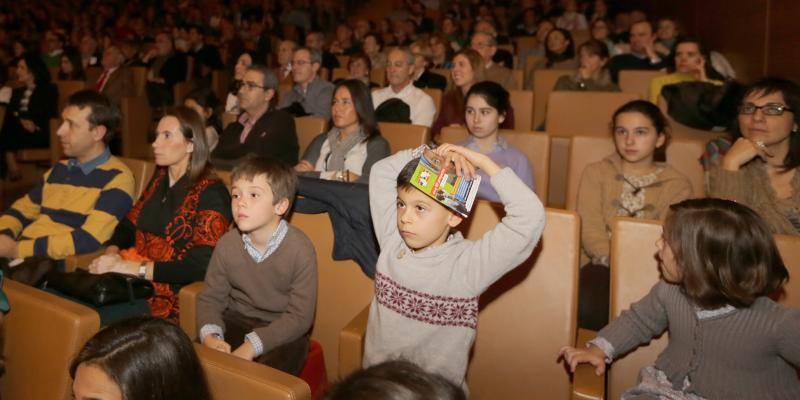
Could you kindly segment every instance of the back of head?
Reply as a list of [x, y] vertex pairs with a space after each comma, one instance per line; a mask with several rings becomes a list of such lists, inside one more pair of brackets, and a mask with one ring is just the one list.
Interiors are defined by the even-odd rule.
[[87, 342], [72, 363], [69, 373], [74, 380], [78, 368], [81, 364], [94, 365], [101, 368], [119, 387], [125, 400], [147, 399], [152, 400], [210, 400], [210, 395], [203, 370], [190, 339], [178, 326], [161, 318], [149, 317], [135, 317], [110, 325], [99, 332]]
[[685, 200], [672, 206], [664, 224], [664, 238], [670, 247], [681, 270], [681, 284], [687, 296], [702, 308], [713, 309], [729, 304], [738, 307], [749, 307], [758, 297], [771, 295], [779, 289], [789, 277], [776, 246], [769, 226], [754, 210], [733, 201], [710, 198]]
[[66, 103], [66, 107], [74, 106], [81, 110], [88, 107], [92, 110], [87, 118], [91, 128], [99, 126], [106, 126], [106, 131], [103, 141], [107, 144], [110, 143], [116, 128], [118, 127], [121, 121], [121, 114], [118, 108], [104, 95], [96, 91], [87, 89], [76, 92], [69, 96]]
[[235, 166], [231, 173], [231, 182], [234, 183], [239, 180], [243, 179], [249, 181], [253, 181], [258, 175], [264, 175], [272, 191], [273, 197], [273, 205], [278, 203], [285, 198], [288, 200], [288, 205], [287, 210], [291, 210], [291, 207], [294, 200], [297, 188], [297, 177], [292, 168], [276, 160], [270, 158], [254, 156], [249, 156]]
[[29, 52], [24, 53], [21, 59], [24, 60], [29, 72], [33, 75], [35, 83], [38, 85], [44, 85], [51, 82], [51, 75], [47, 66], [39, 55], [33, 52], [27, 51]]
[[363, 370], [357, 371], [335, 386], [324, 399], [329, 400], [459, 400], [466, 399], [464, 392], [458, 387], [440, 375], [428, 373], [418, 366], [406, 361], [388, 361]]

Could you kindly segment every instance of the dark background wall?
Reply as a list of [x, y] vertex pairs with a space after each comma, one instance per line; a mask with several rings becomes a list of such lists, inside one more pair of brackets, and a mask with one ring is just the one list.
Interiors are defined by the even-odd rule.
[[739, 79], [747, 82], [767, 74], [783, 76], [800, 82], [800, 0], [645, 0], [627, 3], [643, 3], [643, 8], [652, 17], [663, 15], [677, 18], [690, 34], [700, 37], [711, 49], [719, 51], [725, 55], [736, 69]]

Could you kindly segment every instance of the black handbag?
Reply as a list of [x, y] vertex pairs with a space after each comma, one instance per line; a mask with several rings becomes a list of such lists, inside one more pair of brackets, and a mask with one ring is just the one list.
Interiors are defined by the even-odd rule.
[[47, 287], [54, 289], [66, 295], [71, 296], [98, 307], [107, 305], [133, 301], [139, 299], [146, 299], [152, 297], [154, 293], [154, 287], [151, 281], [124, 274], [112, 272], [101, 274], [93, 274], [84, 270], [78, 270], [69, 273], [57, 271], [51, 271], [47, 276]]

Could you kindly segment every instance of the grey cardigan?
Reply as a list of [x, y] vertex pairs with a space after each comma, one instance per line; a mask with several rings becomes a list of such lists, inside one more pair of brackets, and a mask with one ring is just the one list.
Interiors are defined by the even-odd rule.
[[[369, 183], [369, 176], [372, 166], [378, 161], [390, 155], [391, 151], [388, 141], [380, 135], [377, 135], [367, 140], [367, 155], [362, 168], [362, 172], [360, 178], [355, 181], [358, 183]], [[323, 145], [328, 136], [328, 132], [321, 134], [314, 138], [304, 153], [302, 159], [307, 161], [314, 165], [316, 164], [320, 156]], [[303, 173], [300, 175], [320, 177], [320, 171], [314, 171], [312, 172]]]

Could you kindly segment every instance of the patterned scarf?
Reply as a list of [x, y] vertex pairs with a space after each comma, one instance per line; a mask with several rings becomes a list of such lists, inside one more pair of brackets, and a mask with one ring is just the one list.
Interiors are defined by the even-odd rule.
[[340, 140], [340, 130], [336, 128], [329, 130], [327, 138], [331, 151], [327, 157], [326, 166], [327, 171], [345, 170], [345, 159], [348, 152], [354, 147], [365, 139], [365, 135], [360, 124], [356, 131], [343, 140]]

